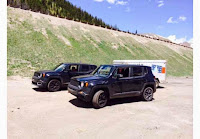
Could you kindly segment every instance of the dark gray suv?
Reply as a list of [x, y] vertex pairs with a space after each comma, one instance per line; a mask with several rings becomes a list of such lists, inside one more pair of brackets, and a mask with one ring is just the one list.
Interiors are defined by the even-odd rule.
[[83, 64], [77, 63], [63, 63], [59, 65], [53, 70], [48, 70], [38, 71], [34, 72], [34, 74], [32, 78], [32, 84], [36, 85], [41, 88], [46, 88], [50, 91], [52, 92], [57, 91], [61, 89], [61, 87], [66, 87], [69, 82], [71, 77], [83, 75], [89, 74], [93, 72], [97, 67], [96, 65]]
[[70, 82], [68, 86], [68, 91], [79, 99], [83, 100], [87, 102], [92, 102], [94, 107], [96, 108], [100, 108], [104, 107], [109, 99], [128, 97], [139, 96], [144, 100], [147, 101], [151, 101], [153, 98], [153, 93], [156, 92], [156, 85], [154, 79], [154, 77], [151, 70], [151, 67], [146, 66], [126, 65], [102, 65], [94, 71], [93, 74], [89, 75], [73, 77]]

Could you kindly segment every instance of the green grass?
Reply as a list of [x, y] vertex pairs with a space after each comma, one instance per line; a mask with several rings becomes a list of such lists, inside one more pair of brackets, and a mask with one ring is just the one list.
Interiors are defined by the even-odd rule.
[[[20, 20], [22, 15], [19, 11], [8, 8], [8, 52], [8, 76], [16, 75], [25, 76], [31, 76], [35, 70], [51, 69], [60, 63], [65, 62], [78, 62], [94, 64], [98, 65], [103, 64], [112, 64], [112, 60], [145, 59], [163, 59], [168, 61], [167, 68], [167, 76], [193, 76], [193, 55], [192, 50], [188, 50], [180, 49], [180, 52], [178, 53], [171, 49], [165, 46], [165, 43], [158, 45], [158, 43], [149, 42], [147, 43], [141, 43], [137, 41], [132, 37], [120, 36], [115, 36], [107, 31], [95, 29], [88, 27], [90, 30], [87, 32], [83, 31], [79, 25], [75, 25], [70, 27], [67, 27], [63, 25], [58, 26], [52, 25], [48, 19], [34, 19], [29, 13], [25, 14], [23, 12], [23, 19], [25, 20]], [[71, 46], [66, 45], [64, 41], [57, 36], [62, 36], [70, 42]], [[42, 32], [44, 29], [48, 37], [46, 37]], [[113, 46], [114, 45], [118, 46], [118, 49], [114, 49]]]

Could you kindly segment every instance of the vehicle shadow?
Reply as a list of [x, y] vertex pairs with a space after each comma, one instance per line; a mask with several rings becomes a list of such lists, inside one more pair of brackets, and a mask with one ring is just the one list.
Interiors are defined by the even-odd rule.
[[166, 87], [160, 86], [158, 86], [157, 89], [162, 89]]
[[38, 92], [48, 92], [48, 90], [44, 88], [31, 88], [34, 90]]
[[[142, 102], [141, 98], [139, 97], [130, 97], [128, 98], [120, 98], [109, 100], [106, 106], [106, 107], [108, 106], [112, 106], [122, 104], [131, 103], [138, 102]], [[77, 99], [77, 98], [70, 100], [69, 102], [73, 105], [80, 108], [94, 108], [92, 104], [93, 103], [88, 103]], [[154, 100], [153, 98], [152, 102]]]
[[93, 107], [92, 103], [88, 103], [80, 100], [76, 98], [69, 101], [72, 105], [73, 105], [80, 108], [93, 108]]
[[[40, 88], [34, 87], [36, 88], [31, 88], [34, 90], [38, 92], [50, 92], [45, 88]], [[65, 87], [63, 87], [63, 89], [62, 87], [60, 91], [64, 91], [68, 89]], [[59, 92], [58, 90], [57, 92]]]
[[142, 101], [140, 97], [130, 97], [126, 98], [121, 98], [113, 99], [109, 101], [108, 100], [107, 106], [111, 106], [116, 105], [130, 103], [138, 102]]

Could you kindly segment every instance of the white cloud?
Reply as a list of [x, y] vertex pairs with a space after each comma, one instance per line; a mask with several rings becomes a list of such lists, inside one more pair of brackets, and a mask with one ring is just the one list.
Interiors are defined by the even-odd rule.
[[171, 35], [167, 37], [169, 40], [175, 43], [179, 43], [178, 44], [186, 42], [190, 43], [190, 47], [194, 48], [193, 47], [193, 38], [190, 38], [188, 41], [186, 36], [182, 38], [177, 38], [176, 35]]
[[[176, 23], [177, 23], [185, 21], [186, 21], [187, 18], [184, 16], [178, 16], [180, 17], [176, 19], [178, 20], [173, 20], [173, 17], [169, 17], [169, 20], [168, 18], [167, 23], [173, 23], [171, 24]], [[178, 22], [178, 21], [179, 21], [180, 22]]]
[[187, 18], [184, 16], [179, 16], [179, 20], [181, 21], [185, 21]]
[[95, 0], [93, 1], [99, 2], [103, 2], [105, 0]]
[[192, 48], [193, 48], [193, 38], [192, 38], [188, 40], [188, 43], [190, 43]]
[[109, 6], [108, 9], [111, 9], [111, 6]]
[[161, 3], [157, 6], [160, 7], [164, 6], [164, 3]]
[[170, 17], [167, 21], [167, 23], [173, 23], [171, 24], [175, 23], [179, 23], [175, 20], [173, 20], [173, 17]]
[[[105, 0], [106, 1], [110, 4], [121, 5], [123, 6], [128, 4], [129, 3], [127, 2], [131, 0], [126, 1], [122, 0]], [[96, 2], [103, 2], [104, 0], [93, 0]]]
[[187, 41], [192, 44], [193, 42], [193, 38], [192, 38]]
[[160, 7], [164, 6], [164, 2], [165, 1], [161, 0], [156, 3], [158, 3], [158, 7]]
[[116, 0], [107, 0], [107, 2], [111, 4], [115, 4]]
[[170, 41], [180, 44], [178, 43], [182, 43], [187, 41], [186, 37], [182, 38], [176, 38], [176, 35], [171, 35], [167, 37]]
[[117, 4], [121, 5], [125, 5], [129, 2], [125, 1], [117, 1], [116, 4], [119, 5]]

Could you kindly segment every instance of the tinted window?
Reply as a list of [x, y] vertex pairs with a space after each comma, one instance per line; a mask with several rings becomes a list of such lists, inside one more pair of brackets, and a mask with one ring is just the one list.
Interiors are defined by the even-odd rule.
[[148, 71], [146, 66], [144, 69], [144, 74], [148, 74]]
[[95, 70], [96, 68], [96, 66], [95, 65], [91, 65], [91, 70]]
[[132, 67], [132, 76], [137, 77], [138, 76], [142, 76], [143, 74], [143, 68], [141, 67]]
[[94, 73], [95, 76], [101, 76], [105, 77], [109, 75], [112, 69], [112, 66], [107, 65], [103, 65], [99, 67]]
[[70, 71], [73, 72], [77, 72], [78, 70], [78, 65], [70, 65], [69, 68]]
[[118, 68], [116, 72], [115, 71], [115, 76], [118, 74], [122, 75], [121, 76], [121, 78], [129, 77], [129, 67], [123, 68], [124, 67], [120, 68], [122, 67]]
[[81, 69], [82, 72], [89, 71], [89, 65], [82, 65], [82, 71]]
[[64, 64], [62, 64], [60, 65], [54, 69], [56, 72], [61, 72], [65, 69], [66, 65]]

